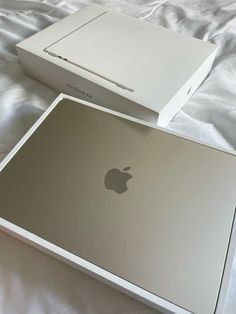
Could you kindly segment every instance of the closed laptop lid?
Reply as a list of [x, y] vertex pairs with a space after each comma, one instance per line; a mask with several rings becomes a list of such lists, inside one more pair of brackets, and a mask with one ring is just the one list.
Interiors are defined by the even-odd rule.
[[235, 195], [236, 177], [235, 156], [117, 116], [64, 98], [52, 111], [0, 173], [0, 217], [5, 219], [47, 240], [144, 289], [194, 313], [208, 314], [214, 313], [220, 288], [235, 209]]
[[125, 91], [126, 97], [159, 112], [191, 77], [215, 50], [217, 46], [189, 36], [182, 35], [159, 26], [155, 26], [124, 15], [108, 11], [105, 11], [84, 25], [74, 29], [69, 33], [46, 48], [46, 51], [63, 59], [92, 74], [94, 78], [105, 80], [120, 87]]

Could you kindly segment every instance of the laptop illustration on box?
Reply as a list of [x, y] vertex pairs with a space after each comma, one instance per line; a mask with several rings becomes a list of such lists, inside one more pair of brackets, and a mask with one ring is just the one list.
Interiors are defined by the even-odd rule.
[[59, 91], [105, 107], [160, 126], [166, 126], [194, 93], [207, 76], [210, 71], [218, 50], [215, 44], [150, 23], [145, 22], [110, 10], [103, 6], [95, 5], [90, 5], [72, 14], [17, 44], [16, 49], [24, 69], [30, 76]]

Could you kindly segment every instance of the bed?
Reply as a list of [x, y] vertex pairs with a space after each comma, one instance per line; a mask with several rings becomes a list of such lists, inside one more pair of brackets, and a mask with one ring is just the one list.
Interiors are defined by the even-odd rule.
[[[223, 147], [229, 149], [236, 149], [236, 2], [231, 0], [178, 0], [162, 1], [140, 0], [98, 0], [93, 2], [106, 5], [119, 12], [186, 34], [215, 43], [220, 47], [212, 71], [198, 90], [168, 126], [168, 128]], [[7, 314], [75, 313], [86, 314], [131, 313], [149, 314], [158, 312], [87, 276], [4, 233], [0, 231], [0, 313]], [[58, 93], [24, 74], [16, 53], [15, 44], [71, 13], [92, 2], [87, 0], [0, 0], [0, 150], [1, 161], [51, 103]], [[235, 260], [225, 305], [225, 314], [236, 314], [236, 261]]]

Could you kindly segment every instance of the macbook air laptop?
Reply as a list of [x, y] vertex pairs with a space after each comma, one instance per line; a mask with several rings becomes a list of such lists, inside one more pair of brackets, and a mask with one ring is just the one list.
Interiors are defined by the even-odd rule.
[[233, 256], [235, 239], [234, 226], [236, 191], [236, 159], [233, 153], [207, 146], [179, 136], [110, 110], [67, 96], [60, 96], [49, 108], [1, 164], [0, 181], [0, 223], [2, 229], [127, 293], [166, 313], [189, 313], [206, 314], [221, 313]]

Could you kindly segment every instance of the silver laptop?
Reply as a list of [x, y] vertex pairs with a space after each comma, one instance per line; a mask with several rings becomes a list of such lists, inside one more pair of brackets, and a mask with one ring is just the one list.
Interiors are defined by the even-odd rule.
[[195, 313], [202, 314], [221, 313], [223, 302], [232, 260], [234, 245], [234, 223], [236, 192], [236, 159], [235, 155], [168, 133], [111, 111], [68, 97], [54, 103], [5, 162], [5, 165], [0, 173], [0, 222], [3, 229], [23, 239], [110, 284], [122, 289], [165, 313]]

